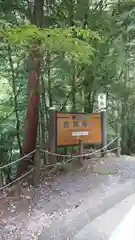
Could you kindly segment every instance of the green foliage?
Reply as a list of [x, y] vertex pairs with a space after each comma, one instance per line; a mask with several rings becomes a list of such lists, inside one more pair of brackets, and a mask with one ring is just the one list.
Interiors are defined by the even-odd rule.
[[[85, 0], [73, 1], [54, 1], [51, 5], [45, 6], [44, 21], [43, 27], [40, 29], [31, 24], [31, 17], [33, 4], [29, 10], [28, 1], [17, 0], [19, 1], [0, 1], [1, 6], [0, 33], [1, 42], [0, 45], [0, 59], [1, 63], [0, 70], [0, 166], [12, 160], [19, 156], [19, 148], [18, 135], [23, 140], [23, 134], [25, 111], [27, 107], [27, 58], [30, 52], [35, 50], [39, 50], [43, 59], [41, 69], [40, 103], [39, 138], [40, 143], [44, 147], [46, 144], [48, 134], [47, 130], [48, 118], [48, 109], [54, 106], [57, 110], [70, 111], [73, 109], [78, 112], [86, 111], [90, 112], [98, 110], [97, 101], [97, 96], [99, 92], [106, 92], [108, 105], [108, 133], [109, 139], [116, 135], [117, 121], [121, 122], [122, 151], [126, 153], [134, 152], [135, 140], [135, 98], [134, 94], [135, 84], [134, 78], [135, 74], [134, 68], [135, 60], [134, 54], [135, 42], [135, 5], [134, 1], [111, 2], [102, 4], [98, 2]], [[114, 115], [117, 109], [118, 116]]]
[[[46, 50], [50, 50], [56, 52], [61, 52], [68, 53], [75, 59], [80, 61], [84, 63], [89, 63], [94, 52], [94, 49], [88, 43], [93, 40], [100, 40], [100, 38], [98, 34], [90, 30], [87, 30], [79, 28], [70, 28], [64, 29], [60, 28], [50, 29], [40, 29], [33, 25], [25, 25], [20, 27], [14, 28], [10, 28], [5, 31], [4, 30], [0, 32], [1, 37], [6, 37], [6, 38], [10, 43], [15, 44], [22, 44], [27, 47], [29, 48], [29, 45], [34, 44], [34, 48], [37, 47], [37, 42], [40, 41], [40, 43]], [[82, 40], [79, 39], [84, 39]], [[36, 47], [35, 45], [36, 42]]]

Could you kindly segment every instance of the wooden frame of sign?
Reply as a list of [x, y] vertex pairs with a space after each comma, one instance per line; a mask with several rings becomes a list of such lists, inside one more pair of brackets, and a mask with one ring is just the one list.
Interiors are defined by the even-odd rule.
[[[103, 130], [105, 133], [105, 129], [102, 129], [107, 127], [101, 122], [104, 121], [103, 116], [102, 118], [102, 113], [72, 113], [62, 112], [50, 111], [49, 121], [48, 138], [48, 151], [53, 153], [57, 153], [56, 152], [57, 147], [68, 146], [73, 146], [78, 145], [83, 142], [84, 146], [86, 144], [97, 144], [103, 146], [103, 135], [104, 137]], [[49, 155], [49, 163], [54, 162], [56, 162], [56, 157], [54, 156]]]

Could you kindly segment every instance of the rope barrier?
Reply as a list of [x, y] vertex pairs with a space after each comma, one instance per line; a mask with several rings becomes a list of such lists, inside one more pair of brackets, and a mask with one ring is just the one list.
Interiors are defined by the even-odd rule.
[[118, 137], [117, 137], [114, 139], [109, 143], [105, 146], [95, 151], [96, 152], [89, 153], [78, 155], [73, 155], [75, 156], [69, 155], [64, 155], [50, 152], [46, 150], [41, 150], [41, 151], [50, 155], [58, 156], [63, 157], [71, 157], [75, 158], [80, 157], [92, 155], [96, 153], [101, 151], [102, 150], [103, 150], [113, 143]]
[[35, 150], [22, 157], [21, 158], [11, 162], [12, 163], [9, 163], [3, 166], [0, 166], [0, 170], [1, 170], [16, 163], [31, 155], [34, 153], [35, 153], [36, 149]]
[[[84, 156], [89, 156], [101, 151], [102, 150], [104, 149], [113, 143], [117, 138], [116, 136], [116, 138], [112, 140], [112, 141], [102, 148], [99, 149], [94, 152], [90, 153], [88, 153], [80, 155], [75, 155], [70, 159], [67, 161], [65, 162], [70, 163], [73, 159]], [[42, 168], [46, 168], [44, 169], [51, 167], [53, 167], [59, 165], [59, 163], [57, 163], [55, 164], [46, 165]], [[72, 155], [67, 155], [56, 154], [56, 156], [60, 156], [67, 157], [68, 156], [68, 157]], [[108, 151], [112, 151], [118, 148], [114, 148]], [[48, 151], [42, 150], [40, 150], [46, 153], [48, 153]], [[55, 153], [53, 153], [49, 152], [49, 154], [55, 155]]]
[[117, 137], [114, 139], [109, 143], [105, 146], [91, 153], [81, 154], [83, 155], [77, 155], [68, 160], [68, 162], [70, 162], [74, 159], [80, 157], [91, 156], [96, 153], [101, 152], [99, 151], [103, 150], [113, 143], [117, 138]]
[[28, 175], [32, 172], [33, 172], [33, 169], [32, 169], [26, 173], [13, 181], [1, 187], [0, 190], [1, 191], [15, 183], [22, 179]]
[[111, 152], [115, 150], [117, 150], [117, 146], [116, 148], [110, 149], [109, 149], [105, 152]]
[[[90, 156], [101, 151], [102, 150], [106, 148], [114, 142], [118, 137], [117, 137], [114, 139], [109, 143], [105, 146], [91, 153], [87, 153], [78, 155], [65, 155], [54, 153], [48, 152], [50, 151], [41, 150], [42, 152], [52, 155], [64, 157], [73, 157], [67, 161], [67, 163], [71, 162], [74, 159], [79, 157]], [[1, 191], [15, 183], [22, 179], [28, 175], [32, 172], [33, 172], [33, 169], [31, 169], [31, 170], [18, 178], [11, 182], [1, 187], [0, 190]], [[35, 150], [22, 157], [19, 159], [5, 165], [0, 167], [0, 171], [1, 170], [18, 162], [22, 160], [27, 157], [36, 152], [36, 148]], [[57, 165], [60, 163], [55, 163], [57, 164], [46, 165], [45, 168], [52, 167]], [[109, 151], [112, 151], [118, 148], [113, 148], [115, 149], [108, 150], [105, 152]]]
[[41, 151], [50, 155], [53, 155], [61, 157], [72, 157], [72, 155], [66, 155], [55, 153], [50, 152], [47, 150], [41, 150]]

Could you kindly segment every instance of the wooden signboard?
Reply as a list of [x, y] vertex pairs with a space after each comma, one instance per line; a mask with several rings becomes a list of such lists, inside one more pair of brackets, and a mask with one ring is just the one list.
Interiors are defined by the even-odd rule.
[[74, 113], [76, 114], [68, 113], [56, 112], [56, 138], [57, 146], [63, 146], [78, 145], [81, 139], [83, 143], [90, 144], [100, 144], [101, 142], [101, 117], [100, 113], [85, 114], [81, 113]]

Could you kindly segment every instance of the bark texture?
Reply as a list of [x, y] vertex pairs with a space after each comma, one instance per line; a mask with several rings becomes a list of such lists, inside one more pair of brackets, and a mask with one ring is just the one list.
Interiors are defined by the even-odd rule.
[[[37, 132], [38, 126], [38, 113], [39, 93], [39, 84], [40, 74], [41, 58], [40, 49], [39, 51], [40, 46], [40, 42], [36, 42], [32, 43], [32, 46], [30, 54], [28, 58], [28, 103], [25, 120], [24, 127], [24, 137], [22, 145], [22, 155], [25, 155], [29, 153], [35, 149], [36, 147]], [[43, 23], [44, 9], [44, 0], [35, 0], [34, 2], [32, 18], [31, 20], [33, 25], [34, 24], [38, 27], [42, 27]], [[29, 162], [24, 159], [20, 163], [18, 167], [17, 176], [19, 176], [28, 169]]]

